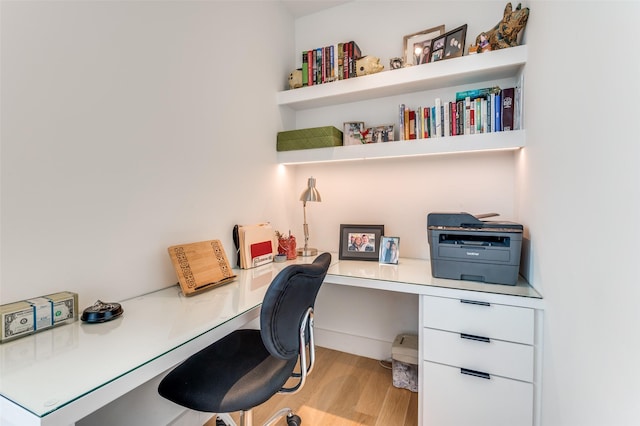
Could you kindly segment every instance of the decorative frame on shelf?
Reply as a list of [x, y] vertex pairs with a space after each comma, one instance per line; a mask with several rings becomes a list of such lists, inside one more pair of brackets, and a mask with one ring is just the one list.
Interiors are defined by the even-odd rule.
[[369, 127], [365, 130], [364, 135], [365, 143], [376, 143], [391, 142], [395, 141], [395, 124], [388, 124], [386, 125], [381, 125], [373, 127]]
[[397, 237], [383, 236], [381, 240], [379, 262], [385, 264], [398, 264], [400, 239], [401, 238]]
[[[431, 40], [445, 33], [445, 28], [444, 24], [439, 26], [435, 27], [412, 34], [404, 36], [404, 65], [417, 65], [429, 62], [431, 46]], [[416, 48], [421, 51], [416, 52]]]
[[[339, 260], [378, 260], [380, 255], [380, 244], [382, 236], [384, 233], [384, 225], [364, 225], [340, 224], [339, 249]], [[363, 239], [368, 240], [363, 243]]]
[[364, 122], [343, 122], [343, 146], [354, 145], [361, 145], [366, 143], [364, 139], [363, 133], [365, 129]]
[[438, 37], [432, 39], [431, 44], [429, 62], [435, 62], [444, 59], [448, 59], [463, 56], [466, 37], [467, 23]]

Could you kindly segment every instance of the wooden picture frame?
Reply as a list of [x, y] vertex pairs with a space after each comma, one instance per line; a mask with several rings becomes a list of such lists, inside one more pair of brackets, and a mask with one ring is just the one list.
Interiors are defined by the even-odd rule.
[[378, 261], [380, 254], [380, 249], [381, 239], [384, 234], [384, 225], [368, 225], [340, 224], [339, 249], [339, 260], [367, 260]]
[[445, 59], [449, 59], [463, 56], [466, 38], [467, 23], [436, 38], [432, 39], [431, 44], [429, 62], [434, 62]]
[[[404, 65], [417, 65], [427, 63], [430, 57], [431, 41], [434, 37], [438, 37], [444, 33], [445, 29], [444, 24], [439, 26], [428, 29], [412, 34], [404, 36]], [[416, 52], [416, 49], [421, 49], [420, 52]]]

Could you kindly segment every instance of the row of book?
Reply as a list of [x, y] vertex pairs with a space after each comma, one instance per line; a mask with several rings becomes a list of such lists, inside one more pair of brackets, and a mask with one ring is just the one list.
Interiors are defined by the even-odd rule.
[[356, 77], [356, 61], [362, 57], [362, 53], [360, 48], [355, 41], [350, 41], [328, 46], [322, 47], [302, 52], [302, 86], [308, 86]]
[[406, 140], [454, 136], [515, 130], [520, 128], [520, 87], [514, 87], [501, 89], [497, 86], [460, 92], [456, 92], [456, 100], [447, 102], [436, 97], [433, 106], [419, 107], [415, 109], [408, 108], [402, 103], [399, 108], [399, 140]]

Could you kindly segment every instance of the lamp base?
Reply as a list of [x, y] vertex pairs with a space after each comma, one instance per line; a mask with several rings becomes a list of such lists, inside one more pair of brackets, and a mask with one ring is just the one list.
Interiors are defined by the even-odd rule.
[[300, 256], [306, 257], [309, 256], [313, 256], [317, 255], [318, 252], [317, 249], [313, 248], [298, 248], [297, 251], [297, 255]]

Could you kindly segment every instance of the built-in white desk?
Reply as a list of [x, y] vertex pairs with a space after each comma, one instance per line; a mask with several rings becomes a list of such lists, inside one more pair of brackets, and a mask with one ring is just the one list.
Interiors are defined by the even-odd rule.
[[[275, 263], [254, 269], [236, 271], [238, 279], [226, 285], [189, 297], [183, 296], [178, 285], [127, 300], [121, 301], [124, 313], [120, 318], [100, 324], [89, 324], [79, 321], [61, 326], [12, 341], [0, 344], [0, 426], [71, 425], [107, 404], [171, 368], [197, 351], [257, 318], [266, 289], [275, 275], [291, 262]], [[295, 262], [308, 264], [312, 259], [298, 258]], [[159, 418], [168, 417], [172, 413], [153, 413]], [[164, 424], [148, 419], [146, 424]]]
[[[489, 426], [499, 425], [524, 426], [540, 425], [541, 401], [543, 300], [540, 294], [522, 278], [513, 286], [433, 278], [430, 261], [401, 258], [397, 266], [364, 261], [342, 261], [330, 267], [325, 283], [418, 295], [419, 300], [417, 324], [419, 340], [418, 360], [419, 426], [458, 426], [462, 425]], [[323, 315], [319, 313], [317, 323], [319, 327]]]
[[326, 281], [335, 284], [384, 290], [422, 295], [441, 296], [451, 297], [456, 295], [480, 298], [489, 298], [496, 303], [506, 300], [514, 304], [513, 296], [517, 296], [518, 305], [542, 309], [542, 296], [521, 277], [515, 286], [434, 278], [431, 273], [431, 264], [428, 260], [400, 258], [398, 265], [389, 264], [367, 261], [341, 261], [333, 264], [329, 269]]
[[[295, 261], [271, 264], [249, 270], [237, 270], [238, 280], [191, 297], [184, 297], [177, 285], [121, 302], [124, 310], [123, 317], [101, 324], [88, 324], [78, 321], [0, 345], [0, 426], [65, 426], [74, 424], [95, 411], [162, 374], [192, 354], [258, 317], [261, 303], [268, 284], [282, 268], [294, 262], [309, 263], [313, 258], [299, 258]], [[430, 262], [424, 260], [400, 259], [400, 265], [384, 265], [368, 261], [340, 261], [334, 253], [333, 260], [325, 282], [334, 284], [415, 294], [421, 296], [465, 299], [472, 295], [476, 299], [493, 303], [518, 306], [538, 310], [542, 309], [540, 295], [523, 280], [515, 286], [507, 286], [431, 278]], [[159, 419], [172, 417], [171, 413], [155, 412]], [[145, 424], [165, 424], [148, 418]], [[420, 354], [424, 352], [421, 341]]]

